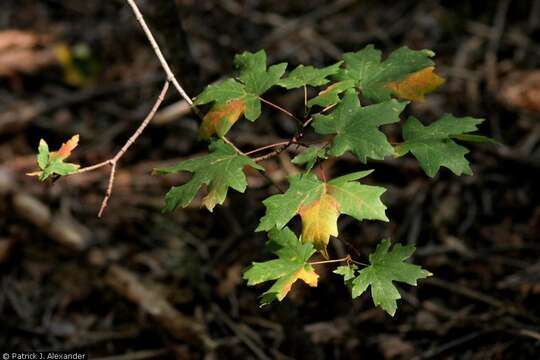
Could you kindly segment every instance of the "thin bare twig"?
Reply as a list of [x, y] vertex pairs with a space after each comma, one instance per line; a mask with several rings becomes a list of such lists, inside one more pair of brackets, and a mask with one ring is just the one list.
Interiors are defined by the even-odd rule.
[[287, 141], [279, 142], [263, 146], [250, 151], [245, 153], [245, 155], [250, 155], [267, 149], [280, 146], [286, 145], [289, 143], [288, 139]]
[[97, 217], [101, 217], [108, 204], [108, 201], [111, 196], [118, 162], [120, 159], [141, 134], [154, 116], [164, 99], [169, 88], [170, 80], [166, 80], [160, 94], [157, 99], [152, 108], [141, 124], [123, 146], [116, 154], [113, 158], [94, 165], [82, 168], [70, 175], [83, 173], [95, 170], [110, 164], [111, 168], [107, 189]]
[[280, 154], [282, 152], [288, 148], [293, 144], [298, 143], [301, 138], [302, 138], [304, 134], [303, 132], [308, 125], [313, 121], [313, 117], [311, 117], [307, 120], [306, 120], [296, 134], [287, 142], [282, 146], [277, 148], [277, 149], [267, 154], [257, 157], [253, 159], [255, 162], [259, 162], [275, 156]]
[[142, 15], [139, 9], [134, 0], [126, 0], [130, 6], [137, 20], [141, 26], [153, 49], [160, 62], [162, 67], [166, 73], [168, 80], [173, 83], [174, 86], [190, 106], [193, 111], [198, 117], [202, 118], [202, 115], [198, 108], [194, 105], [191, 99], [179, 83], [174, 75], [161, 51], [159, 46]]

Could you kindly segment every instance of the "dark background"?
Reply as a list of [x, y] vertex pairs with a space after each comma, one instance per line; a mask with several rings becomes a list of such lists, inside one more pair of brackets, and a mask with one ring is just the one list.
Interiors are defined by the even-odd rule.
[[[83, 350], [95, 358], [126, 354], [126, 358], [194, 358], [501, 359], [538, 359], [540, 355], [540, 270], [538, 234], [540, 229], [540, 1], [293, 1], [177, 0], [176, 5], [166, 0], [139, 1], [179, 79], [192, 97], [207, 83], [231, 75], [234, 53], [265, 48], [271, 61], [322, 66], [336, 62], [344, 52], [357, 50], [371, 42], [387, 53], [403, 44], [415, 49], [428, 48], [436, 52], [437, 71], [447, 82], [425, 102], [412, 105], [410, 111], [427, 123], [447, 112], [485, 118], [480, 131], [503, 144], [470, 145], [474, 176], [456, 177], [444, 168], [434, 180], [426, 177], [412, 157], [361, 165], [352, 158], [325, 161], [326, 172], [335, 175], [367, 168], [375, 169], [368, 182], [389, 188], [384, 198], [391, 223], [353, 221], [345, 216], [340, 219], [340, 236], [366, 257], [383, 237], [418, 246], [413, 260], [435, 274], [416, 288], [402, 285], [398, 313], [392, 318], [373, 305], [369, 295], [353, 300], [331, 266], [319, 267], [320, 285], [314, 289], [297, 284], [285, 300], [260, 310], [257, 297], [266, 287], [248, 288], [241, 280], [241, 271], [252, 261], [268, 258], [262, 234], [253, 232], [264, 209], [260, 201], [277, 190], [264, 178], [251, 172], [246, 195], [231, 191], [227, 203], [210, 214], [200, 207], [200, 200], [172, 214], [161, 215], [164, 194], [170, 186], [188, 180], [188, 176], [152, 177], [149, 171], [204, 151], [205, 144], [197, 140], [197, 119], [188, 113], [153, 123], [122, 159], [108, 210], [102, 219], [95, 218], [109, 177], [106, 169], [42, 184], [24, 174], [35, 169], [35, 154], [39, 138], [46, 138], [53, 150], [76, 132], [82, 137], [73, 159], [84, 166], [108, 159], [125, 142], [152, 105], [165, 76], [128, 6], [121, 1], [2, 0], [0, 7], [0, 64], [19, 50], [22, 57], [0, 72], [0, 349]], [[227, 136], [244, 150], [292, 137], [295, 122], [268, 107], [256, 124], [240, 121]], [[274, 181], [286, 186], [286, 176], [295, 171], [290, 153], [264, 163]], [[303, 110], [303, 93], [274, 90], [265, 96], [299, 115]], [[29, 32], [36, 41], [31, 46], [4, 34], [13, 29]], [[339, 241], [333, 241], [329, 252], [339, 257], [353, 251]], [[61, 43], [68, 48], [72, 59], [59, 64], [54, 54]], [[178, 102], [178, 94], [170, 90], [164, 105]], [[199, 332], [185, 323], [194, 320], [205, 325]], [[2, 40], [16, 43], [2, 49]], [[399, 133], [388, 134], [399, 142]]]

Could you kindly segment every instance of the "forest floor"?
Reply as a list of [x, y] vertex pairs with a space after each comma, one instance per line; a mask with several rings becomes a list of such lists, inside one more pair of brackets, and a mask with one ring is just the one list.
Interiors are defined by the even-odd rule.
[[[540, 0], [486, 2], [312, 0], [308, 9], [305, 1], [177, 1], [195, 64], [188, 74], [187, 89], [192, 97], [203, 85], [232, 73], [232, 56], [245, 50], [266, 49], [271, 61], [322, 66], [370, 43], [388, 52], [403, 45], [416, 49], [427, 48], [436, 51], [437, 70], [447, 82], [424, 102], [411, 107], [416, 116], [429, 121], [448, 113], [486, 118], [480, 130], [502, 144], [473, 144], [469, 156], [475, 176], [454, 177], [446, 168], [434, 179], [427, 178], [412, 158], [359, 164], [347, 158], [325, 162], [327, 172], [337, 174], [369, 168], [376, 169], [369, 181], [389, 189], [382, 199], [388, 207], [389, 223], [340, 220], [340, 235], [361, 254], [369, 254], [383, 237], [418, 247], [413, 260], [435, 274], [415, 287], [400, 286], [402, 297], [395, 318], [374, 307], [368, 295], [352, 301], [348, 289], [332, 273], [332, 266], [319, 266], [320, 284], [314, 289], [297, 284], [285, 301], [258, 308], [259, 288], [247, 287], [240, 276], [251, 261], [268, 258], [262, 234], [253, 232], [264, 209], [261, 200], [277, 190], [265, 178], [250, 173], [247, 194], [231, 192], [227, 203], [210, 214], [198, 202], [171, 214], [160, 213], [167, 188], [188, 179], [182, 176], [155, 177], [150, 170], [203, 152], [206, 145], [197, 139], [198, 118], [181, 109], [171, 118], [163, 111], [120, 161], [110, 205], [101, 219], [96, 217], [107, 184], [108, 168], [43, 184], [24, 174], [36, 169], [35, 156], [38, 140], [45, 137], [54, 148], [75, 133], [82, 140], [72, 158], [84, 166], [109, 159], [132, 133], [154, 102], [165, 76], [128, 6], [122, 1], [2, 0], [0, 15], [0, 349], [81, 350], [94, 358], [123, 359], [197, 358], [278, 359], [540, 359]], [[268, 107], [258, 123], [239, 122], [228, 135], [243, 150], [290, 138], [296, 127], [282, 114]], [[292, 152], [264, 162], [274, 181], [286, 185], [286, 176], [297, 170], [291, 162]], [[271, 92], [269, 98], [293, 112], [303, 112], [303, 94]], [[339, 256], [351, 251], [342, 243], [333, 241], [329, 251]], [[164, 102], [165, 108], [181, 100], [172, 90]], [[143, 13], [151, 12], [148, 1], [140, 2]], [[7, 30], [23, 30], [27, 36], [16, 36]], [[58, 64], [58, 49], [64, 49], [64, 60]]]

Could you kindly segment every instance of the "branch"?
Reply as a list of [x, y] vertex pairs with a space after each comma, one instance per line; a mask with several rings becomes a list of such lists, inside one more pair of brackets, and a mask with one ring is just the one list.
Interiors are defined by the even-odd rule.
[[198, 108], [194, 105], [191, 99], [179, 83], [174, 75], [160, 49], [158, 44], [149, 28], [140, 11], [134, 0], [126, 0], [130, 6], [137, 20], [141, 26], [153, 49], [160, 62], [162, 67], [166, 73], [168, 81], [172, 82], [174, 86], [190, 106], [192, 110], [198, 117], [202, 118], [202, 115]]
[[250, 151], [245, 153], [245, 155], [250, 155], [267, 149], [275, 147], [287, 145], [290, 142], [288, 141], [282, 141], [284, 142], [279, 142], [263, 146]]
[[256, 162], [262, 161], [267, 159], [278, 155], [292, 145], [298, 143], [299, 140], [303, 137], [305, 128], [313, 121], [313, 117], [311, 117], [307, 120], [306, 120], [298, 131], [295, 136], [294, 136], [287, 142], [284, 145], [269, 153], [252, 159]]
[[119, 151], [117, 152], [115, 156], [108, 160], [94, 165], [82, 168], [71, 174], [70, 175], [83, 173], [95, 170], [110, 164], [111, 168], [107, 189], [97, 217], [101, 217], [108, 204], [108, 201], [111, 196], [118, 162], [120, 159], [141, 134], [154, 116], [159, 107], [163, 101], [169, 88], [170, 80], [166, 80], [159, 96], [148, 114], [140, 125]]

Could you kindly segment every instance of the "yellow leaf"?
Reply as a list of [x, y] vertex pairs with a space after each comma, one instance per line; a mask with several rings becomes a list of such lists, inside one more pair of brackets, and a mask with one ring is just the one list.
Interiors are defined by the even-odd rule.
[[283, 300], [287, 294], [290, 290], [293, 284], [298, 280], [303, 280], [307, 284], [312, 287], [316, 287], [318, 283], [318, 275], [316, 274], [311, 266], [308, 267], [310, 268], [306, 271], [305, 267], [303, 267], [292, 275], [290, 277], [276, 296], [279, 301]]
[[338, 236], [337, 220], [340, 214], [339, 210], [339, 206], [335, 199], [330, 195], [325, 193], [317, 200], [306, 206], [302, 206], [298, 211], [302, 219], [303, 228], [301, 238], [302, 242], [312, 242], [315, 248], [321, 252], [325, 258], [329, 258], [326, 249], [330, 236]]
[[390, 82], [385, 85], [385, 87], [393, 91], [396, 96], [403, 99], [414, 101], [424, 101], [424, 95], [435, 90], [437, 88], [446, 81], [441, 77], [434, 73], [434, 68], [432, 65], [431, 67], [427, 67], [414, 73], [399, 81]]
[[210, 138], [212, 135], [216, 134], [221, 137], [225, 135], [230, 128], [240, 117], [244, 113], [245, 107], [245, 102], [241, 99], [236, 99], [223, 104], [215, 104], [208, 113], [204, 117], [199, 132], [201, 138], [206, 139]]
[[202, 204], [211, 212], [213, 212], [213, 210], [216, 204], [221, 203], [224, 201], [223, 196], [218, 189], [219, 188], [214, 188], [213, 190], [208, 192], [206, 196], [202, 199]]
[[54, 152], [51, 153], [51, 158], [55, 157], [64, 159], [68, 157], [71, 153], [77, 146], [79, 141], [79, 135], [77, 134], [78, 135], [74, 135], [71, 139], [64, 143], [62, 145], [58, 151]]

